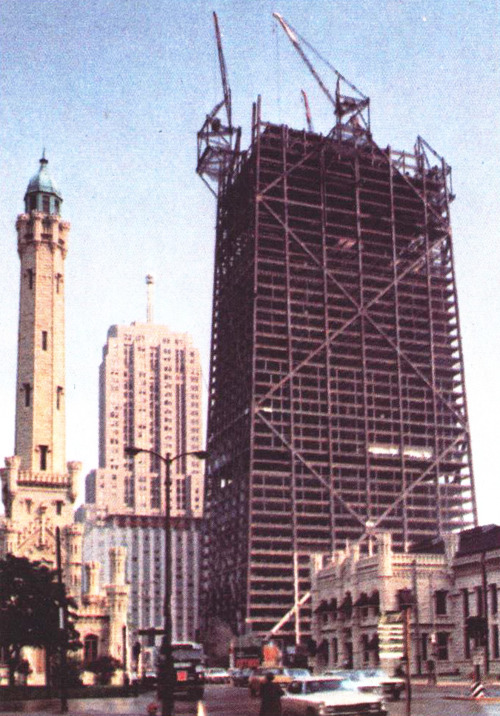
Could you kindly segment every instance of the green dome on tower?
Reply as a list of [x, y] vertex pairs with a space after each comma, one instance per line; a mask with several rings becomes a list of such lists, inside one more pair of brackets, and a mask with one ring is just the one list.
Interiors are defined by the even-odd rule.
[[30, 180], [24, 198], [26, 211], [28, 212], [32, 210], [43, 211], [44, 213], [59, 214], [59, 209], [62, 202], [62, 197], [59, 190], [56, 186], [47, 169], [48, 161], [45, 156], [45, 149], [40, 160], [40, 167], [38, 171]]

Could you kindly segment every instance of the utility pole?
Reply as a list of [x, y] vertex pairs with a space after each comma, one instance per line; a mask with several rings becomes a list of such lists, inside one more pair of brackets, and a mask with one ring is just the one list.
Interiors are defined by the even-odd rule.
[[404, 608], [404, 646], [406, 667], [405, 672], [406, 694], [406, 716], [411, 716], [411, 641], [410, 620], [411, 606], [407, 605]]
[[421, 676], [422, 670], [422, 656], [421, 651], [422, 647], [421, 642], [420, 623], [417, 588], [417, 571], [416, 560], [414, 560], [412, 564], [412, 590], [414, 597], [414, 603], [413, 607], [414, 611], [415, 636], [416, 648], [416, 654], [417, 672], [418, 676]]
[[61, 553], [61, 543], [60, 528], [56, 526], [56, 558], [57, 572], [59, 591], [59, 625], [60, 637], [59, 642], [60, 662], [60, 709], [61, 713], [68, 713], [67, 683], [67, 609], [66, 590], [62, 576]]
[[482, 614], [484, 621], [484, 634], [483, 638], [484, 658], [484, 676], [486, 677], [489, 673], [489, 632], [488, 609], [488, 583], [486, 565], [486, 555], [484, 551], [481, 554], [481, 566], [482, 596]]
[[133, 446], [128, 446], [124, 448], [126, 455], [133, 457], [141, 453], [149, 454], [158, 458], [165, 466], [165, 504], [164, 527], [165, 549], [164, 572], [164, 586], [165, 594], [163, 615], [164, 619], [163, 639], [161, 644], [158, 665], [158, 694], [162, 704], [161, 716], [172, 716], [174, 709], [174, 692], [176, 677], [172, 649], [172, 607], [171, 603], [172, 591], [172, 556], [171, 547], [172, 543], [171, 526], [171, 500], [170, 496], [171, 478], [171, 467], [172, 463], [182, 457], [193, 456], [200, 460], [205, 460], [208, 454], [205, 450], [188, 451], [173, 456], [168, 452], [164, 455], [150, 449]]

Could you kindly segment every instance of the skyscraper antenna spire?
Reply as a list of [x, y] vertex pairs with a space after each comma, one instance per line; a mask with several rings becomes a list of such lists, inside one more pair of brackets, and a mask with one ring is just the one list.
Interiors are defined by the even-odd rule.
[[153, 275], [149, 274], [146, 276], [147, 294], [147, 323], [153, 323], [153, 310], [154, 306], [153, 305], [154, 279]]

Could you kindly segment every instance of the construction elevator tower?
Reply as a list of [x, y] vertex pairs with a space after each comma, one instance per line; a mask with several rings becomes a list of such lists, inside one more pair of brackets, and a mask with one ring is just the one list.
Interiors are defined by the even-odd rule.
[[219, 178], [218, 193], [208, 431], [209, 458], [205, 483], [206, 535], [204, 602], [205, 620], [219, 616], [238, 634], [268, 635], [286, 613], [292, 614], [279, 633], [296, 641], [309, 632], [310, 613], [295, 606], [308, 601], [310, 555], [329, 552], [357, 540], [362, 545], [373, 530], [390, 530], [396, 549], [403, 551], [409, 543], [475, 524], [476, 514], [449, 211], [452, 196], [450, 167], [419, 137], [411, 153], [378, 147], [371, 137], [366, 98], [344, 95], [339, 81], [335, 99], [337, 124], [327, 136], [264, 122], [259, 101], [253, 111], [251, 144]]

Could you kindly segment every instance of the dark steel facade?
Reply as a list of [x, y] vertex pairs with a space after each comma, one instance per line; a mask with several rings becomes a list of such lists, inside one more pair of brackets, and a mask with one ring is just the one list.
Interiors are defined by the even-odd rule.
[[205, 620], [218, 616], [236, 632], [266, 634], [300, 599], [306, 603], [283, 626], [280, 633], [298, 639], [309, 632], [307, 601], [310, 557], [359, 540], [362, 549], [371, 530], [391, 530], [396, 549], [403, 550], [412, 542], [475, 524], [476, 515], [450, 223], [451, 169], [420, 137], [410, 154], [376, 146], [369, 132], [352, 125], [338, 126], [327, 137], [262, 122], [258, 104], [254, 112], [251, 145], [221, 180], [218, 197], [208, 435], [209, 459], [206, 478], [206, 524], [203, 595]]

